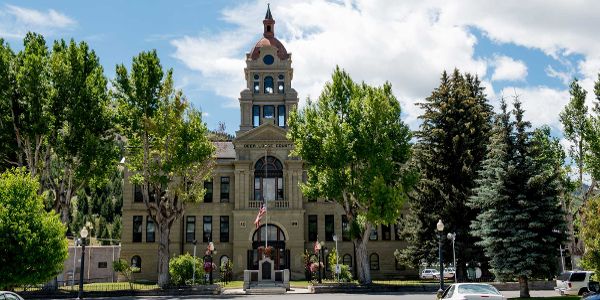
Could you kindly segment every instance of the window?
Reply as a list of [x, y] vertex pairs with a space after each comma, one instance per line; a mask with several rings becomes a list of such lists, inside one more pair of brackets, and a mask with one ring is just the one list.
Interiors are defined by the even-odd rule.
[[134, 185], [134, 202], [143, 202], [143, 197], [142, 190], [140, 185]]
[[98, 266], [99, 270], [101, 268], [107, 268], [108, 265], [107, 262], [98, 262]]
[[208, 181], [205, 181], [204, 184], [205, 191], [204, 200], [205, 203], [212, 203], [213, 197], [213, 184], [212, 180]]
[[[270, 65], [274, 63], [274, 57], [271, 55], [266, 55], [263, 57], [263, 61], [266, 65]], [[271, 30], [271, 28], [268, 24], [267, 28], [267, 32], [270, 32]], [[271, 79], [272, 81], [272, 78]]]
[[253, 127], [258, 127], [260, 124], [260, 106], [258, 105], [253, 105], [252, 112], [253, 110]]
[[186, 219], [186, 229], [185, 227], [186, 233], [186, 243], [193, 243], [195, 239], [195, 233], [196, 225], [195, 227], [196, 221], [196, 217], [194, 216], [187, 216]]
[[136, 255], [131, 258], [131, 267], [137, 267], [141, 272], [141, 265], [142, 267], [141, 260], [140, 256]]
[[350, 225], [348, 221], [348, 219], [346, 215], [342, 215], [342, 241], [349, 241], [351, 240], [350, 229]]
[[254, 174], [255, 177], [254, 182], [254, 200], [284, 200], [283, 179], [283, 168], [281, 163], [276, 157], [268, 156], [260, 159], [256, 162]]
[[220, 195], [221, 201], [222, 202], [229, 202], [229, 191], [230, 181], [230, 177], [226, 176], [228, 177], [221, 177]]
[[382, 233], [382, 240], [391, 240], [391, 229], [389, 225], [384, 225], [383, 223], [381, 227]]
[[369, 240], [374, 241], [378, 240], [378, 233], [377, 226], [372, 226], [370, 235], [369, 236]]
[[254, 77], [253, 88], [253, 92], [254, 94], [258, 94], [260, 90], [260, 82], [259, 80], [260, 78], [258, 74], [255, 74]]
[[211, 242], [212, 240], [212, 216], [204, 216], [203, 219], [203, 242], [206, 243]]
[[141, 216], [133, 216], [133, 237], [132, 242], [142, 242], [142, 229], [143, 217]]
[[351, 268], [352, 268], [353, 264], [352, 256], [349, 254], [345, 254], [342, 259], [342, 264], [346, 265]]
[[270, 76], [266, 76], [264, 80], [264, 93], [267, 94], [272, 94], [274, 91], [274, 86], [273, 78]]
[[155, 226], [154, 222], [150, 216], [147, 216], [146, 231], [146, 242], [155, 242]]
[[278, 77], [277, 86], [278, 90], [277, 92], [281, 94], [283, 94], [285, 92], [284, 89], [284, 75], [280, 74]]
[[379, 258], [378, 254], [374, 253], [372, 253], [369, 258], [370, 264], [370, 270], [379, 270]]
[[285, 127], [286, 125], [286, 110], [285, 105], [279, 105], [278, 108], [278, 125], [281, 127]]
[[317, 215], [308, 215], [308, 240], [311, 241], [317, 241], [318, 230]]
[[229, 242], [229, 216], [220, 216], [220, 242]]
[[334, 215], [325, 215], [325, 240], [328, 241], [333, 241], [334, 229]]
[[274, 119], [275, 115], [275, 109], [273, 105], [264, 105], [263, 108], [263, 117], [266, 118], [270, 119]]

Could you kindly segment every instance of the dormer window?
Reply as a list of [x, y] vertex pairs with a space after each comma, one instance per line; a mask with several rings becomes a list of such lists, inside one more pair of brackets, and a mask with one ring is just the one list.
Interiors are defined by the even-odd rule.
[[284, 75], [279, 74], [281, 75], [278, 76], [277, 89], [278, 93], [283, 94], [285, 92], [284, 89]]
[[260, 83], [259, 78], [260, 78], [258, 74], [255, 74], [254, 77], [253, 88], [253, 92], [254, 94], [258, 94], [260, 90]]
[[272, 94], [274, 91], [274, 86], [273, 77], [269, 76], [266, 76], [264, 80], [264, 93], [267, 94]]

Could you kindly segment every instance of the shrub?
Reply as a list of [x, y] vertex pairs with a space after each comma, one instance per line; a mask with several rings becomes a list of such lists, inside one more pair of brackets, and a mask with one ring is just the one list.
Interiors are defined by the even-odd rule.
[[[196, 284], [202, 281], [204, 275], [203, 264], [202, 260], [198, 257], [194, 258], [188, 252], [186, 254], [171, 258], [169, 262], [169, 271], [171, 278], [171, 284], [176, 285], [187, 285]], [[193, 282], [193, 274], [194, 262], [195, 264], [195, 282]]]
[[[352, 274], [350, 270], [349, 266], [340, 263], [340, 272], [339, 276], [340, 282], [348, 282], [352, 281]], [[337, 280], [337, 275], [335, 272], [336, 268], [336, 264], [337, 260], [336, 261], [337, 253], [336, 249], [332, 249], [330, 255], [329, 253], [328, 261], [331, 272], [333, 278], [331, 279]], [[341, 262], [341, 259], [338, 261]]]
[[134, 280], [133, 273], [139, 272], [141, 270], [137, 267], [129, 265], [126, 260], [122, 259], [113, 262], [113, 270], [122, 274], [126, 279], [129, 283], [131, 291], [132, 289], [133, 291], [133, 287], [132, 283]]

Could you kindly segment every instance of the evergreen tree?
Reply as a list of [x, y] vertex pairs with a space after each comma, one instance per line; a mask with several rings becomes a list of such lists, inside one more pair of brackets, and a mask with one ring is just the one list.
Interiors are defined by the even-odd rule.
[[514, 121], [511, 121], [504, 100], [501, 104], [502, 112], [497, 116], [492, 137], [474, 195], [470, 200], [470, 206], [482, 211], [472, 223], [472, 234], [482, 240], [477, 244], [482, 246], [494, 273], [499, 280], [519, 279], [521, 297], [529, 297], [528, 279], [532, 277], [546, 278], [552, 276], [556, 270], [555, 259], [559, 245], [564, 239], [564, 217], [559, 200], [562, 159], [564, 155], [558, 141], [550, 137], [549, 128], [543, 128], [533, 132], [529, 131], [530, 124], [523, 119], [523, 111], [517, 98], [514, 103]]
[[[467, 199], [471, 196], [477, 174], [485, 154], [491, 128], [492, 107], [488, 103], [478, 78], [467, 74], [463, 75], [457, 69], [450, 76], [443, 71], [440, 84], [424, 102], [418, 105], [425, 111], [420, 117], [423, 121], [415, 135], [417, 139], [413, 163], [420, 172], [421, 179], [409, 202], [410, 213], [405, 221], [404, 233], [410, 245], [400, 253], [402, 260], [414, 266], [423, 261], [431, 262], [437, 259], [437, 240], [435, 227], [438, 219], [442, 219], [449, 232], [456, 232], [457, 262], [458, 277], [463, 276], [465, 263], [476, 261], [483, 262], [483, 251], [475, 245], [475, 239], [469, 234], [470, 221], [475, 219], [478, 210], [467, 206]], [[451, 254], [450, 243], [445, 243]]]

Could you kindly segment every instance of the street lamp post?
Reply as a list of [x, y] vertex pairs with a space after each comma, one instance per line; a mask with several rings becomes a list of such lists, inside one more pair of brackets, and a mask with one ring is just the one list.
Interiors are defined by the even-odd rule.
[[438, 292], [439, 294], [443, 293], [444, 288], [444, 284], [443, 269], [444, 268], [443, 263], [442, 251], [443, 235], [444, 225], [441, 219], [437, 223], [436, 227], [438, 232], [439, 242], [439, 252], [440, 280], [440, 286]]
[[197, 240], [194, 239], [193, 242], [193, 266], [192, 285], [196, 284], [195, 283], [195, 279], [196, 263], [196, 250]]
[[457, 282], [457, 269], [455, 251], [455, 243], [456, 233], [448, 233], [447, 236], [448, 239], [452, 241], [453, 255], [453, 259], [454, 275], [454, 280], [456, 284]]
[[337, 235], [334, 234], [333, 237], [334, 242], [335, 242], [336, 260], [336, 267], [335, 271], [337, 276], [337, 281], [339, 284], [340, 278], [339, 280], [340, 274], [340, 270], [341, 272], [339, 265], [339, 257], [338, 244], [337, 246], [338, 239]]
[[212, 242], [210, 242], [208, 246], [210, 262], [211, 263], [210, 267], [209, 280], [210, 284], [213, 284], [213, 260], [212, 255], [215, 249], [214, 247], [214, 243]]
[[82, 250], [81, 255], [80, 276], [79, 285], [78, 298], [76, 299], [83, 299], [83, 284], [84, 278], [85, 256], [85, 249], [86, 239], [88, 235], [88, 232], [85, 226], [80, 231]]
[[322, 247], [321, 242], [319, 242], [317, 241], [316, 247], [318, 258], [318, 271], [319, 269], [318, 283], [322, 283], [321, 263], [321, 251]]

